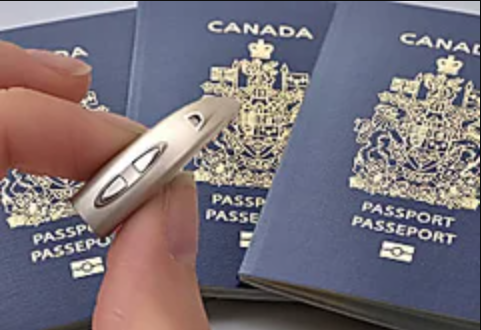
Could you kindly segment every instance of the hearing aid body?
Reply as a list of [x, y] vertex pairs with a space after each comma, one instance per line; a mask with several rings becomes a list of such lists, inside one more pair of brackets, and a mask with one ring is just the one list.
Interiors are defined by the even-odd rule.
[[73, 206], [85, 222], [89, 224], [98, 236], [105, 237], [109, 235], [147, 200], [160, 190], [162, 186], [170, 182], [191, 160], [202, 148], [216, 137], [236, 116], [240, 109], [240, 104], [234, 100], [226, 98], [205, 97], [198, 101], [189, 105], [170, 116], [141, 137], [104, 167], [92, 180], [87, 183], [73, 199]]

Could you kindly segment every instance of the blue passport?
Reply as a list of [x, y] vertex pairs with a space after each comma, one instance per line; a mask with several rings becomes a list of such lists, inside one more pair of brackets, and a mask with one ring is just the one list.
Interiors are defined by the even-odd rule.
[[[106, 251], [111, 243], [110, 239], [98, 240], [76, 214], [68, 201], [79, 188], [81, 184], [60, 178], [51, 178], [34, 176], [14, 170], [0, 184], [0, 330], [31, 330], [62, 329], [91, 318], [97, 294], [105, 268]], [[108, 111], [123, 115], [127, 104], [128, 86], [135, 25], [135, 11], [123, 11], [114, 13], [0, 32], [0, 40], [13, 42], [26, 48], [45, 49], [57, 52], [62, 55], [76, 57], [94, 66], [94, 76], [91, 90], [82, 102], [82, 106], [88, 111]]]
[[247, 298], [260, 293], [246, 288], [238, 279], [238, 270], [250, 241], [262, 207], [308, 86], [311, 73], [328, 30], [335, 7], [331, 2], [287, 1], [273, 3], [265, 1], [166, 1], [156, 2], [140, 1], [139, 5], [137, 34], [128, 115], [150, 127], [180, 107], [204, 95], [236, 97], [243, 105], [240, 118], [224, 131], [218, 139], [199, 154], [188, 168], [194, 172], [199, 185], [201, 232], [198, 273], [204, 296]]
[[240, 273], [245, 282], [296, 299], [396, 329], [425, 330], [479, 329], [480, 314], [480, 17], [380, 2], [363, 1], [340, 3], [313, 76], [313, 80], [267, 202], [253, 241]]

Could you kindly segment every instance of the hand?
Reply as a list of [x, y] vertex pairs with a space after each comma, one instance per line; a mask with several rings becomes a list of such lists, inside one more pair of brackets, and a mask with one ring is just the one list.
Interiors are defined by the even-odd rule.
[[[111, 114], [88, 112], [77, 105], [86, 93], [90, 83], [91, 68], [82, 62], [43, 51], [26, 51], [14, 45], [0, 42], [0, 178], [13, 168], [33, 174], [61, 177], [79, 181], [87, 180], [110, 158], [139, 136], [144, 131], [143, 127], [122, 117]], [[197, 249], [198, 221], [196, 191], [193, 177], [183, 173], [134, 215], [118, 234], [110, 252], [108, 270], [99, 297], [94, 319], [94, 330], [208, 330], [209, 326], [200, 296], [196, 277], [195, 264]]]

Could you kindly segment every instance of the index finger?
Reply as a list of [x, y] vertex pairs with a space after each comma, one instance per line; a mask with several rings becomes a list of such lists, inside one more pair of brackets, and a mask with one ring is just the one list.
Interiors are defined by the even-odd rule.
[[13, 44], [0, 41], [0, 90], [20, 87], [38, 91], [75, 102], [79, 102], [85, 95], [90, 84], [91, 76], [91, 67], [80, 60], [60, 56], [50, 52], [37, 50], [33, 50], [27, 51]]
[[74, 180], [83, 181], [91, 177], [105, 162], [124, 148], [141, 134], [142, 130], [137, 124], [131, 123], [126, 120], [120, 121], [106, 114], [89, 112], [77, 104], [25, 89], [15, 89], [5, 92], [0, 92], [0, 177], [4, 176], [9, 170], [14, 168], [31, 174], [55, 176]]

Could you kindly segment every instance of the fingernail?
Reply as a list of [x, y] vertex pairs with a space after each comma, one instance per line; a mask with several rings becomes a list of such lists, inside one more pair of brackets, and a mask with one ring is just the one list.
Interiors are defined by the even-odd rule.
[[169, 211], [167, 231], [167, 235], [169, 251], [176, 261], [189, 267], [195, 267], [197, 258], [198, 248], [198, 233], [199, 221], [198, 206], [196, 184], [192, 173], [185, 172], [178, 175], [170, 185], [169, 207]]
[[60, 73], [69, 74], [73, 76], [84, 76], [92, 72], [92, 67], [86, 63], [80, 60], [70, 57], [56, 54], [52, 52], [43, 50], [38, 50], [34, 49], [32, 50], [27, 50], [28, 54], [34, 59], [38, 62], [47, 67]]
[[92, 114], [105, 121], [121, 129], [129, 131], [135, 134], [142, 135], [147, 131], [147, 128], [142, 125], [141, 124], [131, 120], [126, 117], [113, 113], [103, 112], [92, 112]]
[[172, 184], [179, 186], [183, 186], [188, 188], [192, 188], [196, 189], [197, 185], [194, 174], [193, 172], [185, 171], [181, 173], [174, 179]]

